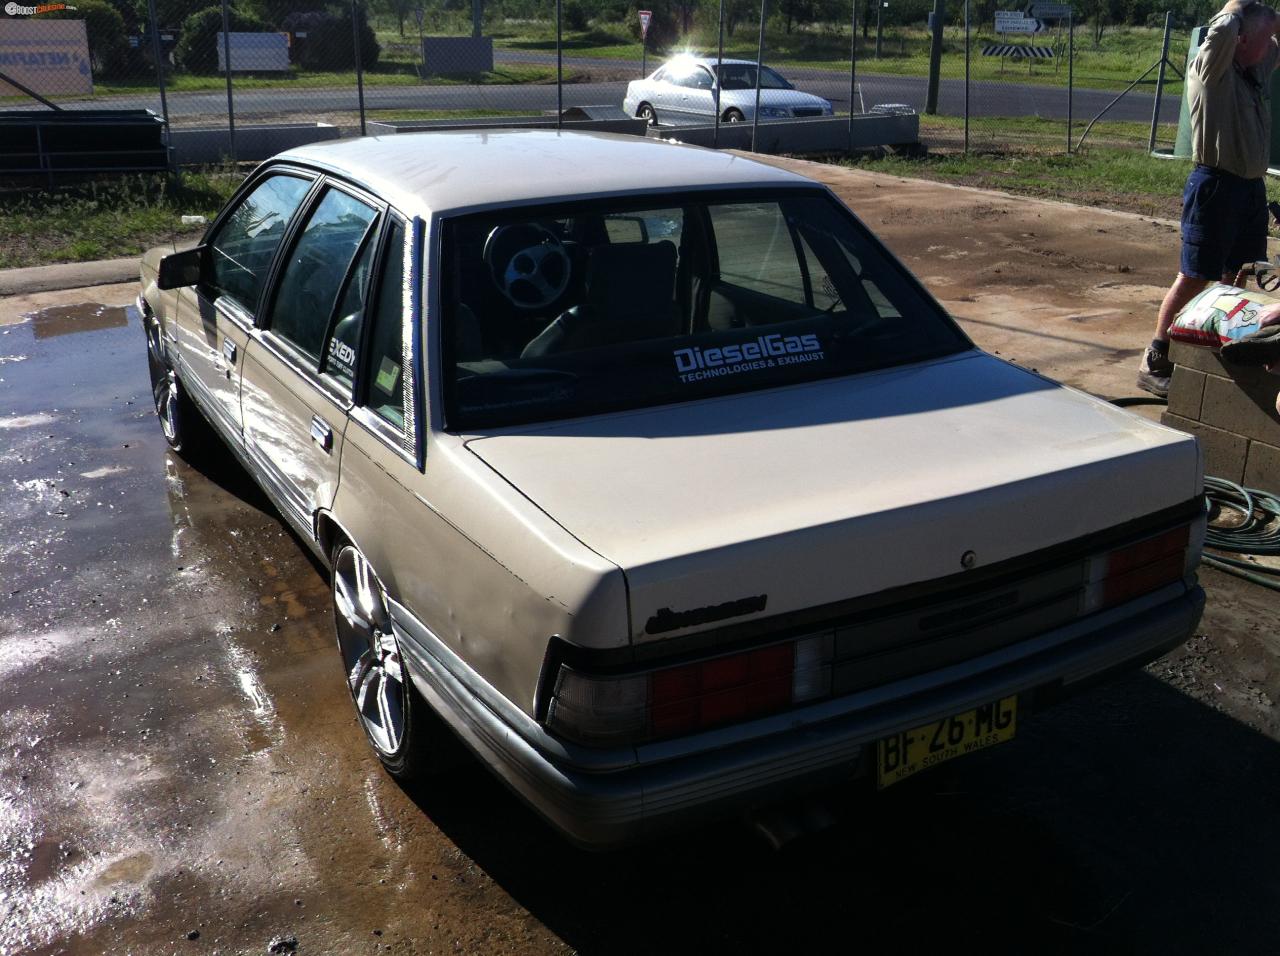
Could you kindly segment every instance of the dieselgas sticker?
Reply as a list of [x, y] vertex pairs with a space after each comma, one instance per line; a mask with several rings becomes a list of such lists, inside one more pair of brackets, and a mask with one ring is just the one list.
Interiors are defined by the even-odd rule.
[[771, 333], [747, 342], [702, 349], [698, 347], [677, 349], [673, 353], [677, 374], [681, 382], [689, 383], [746, 372], [824, 360], [822, 346], [816, 334], [790, 335]]
[[388, 395], [392, 394], [401, 366], [388, 357], [383, 357], [374, 383], [379, 390]]

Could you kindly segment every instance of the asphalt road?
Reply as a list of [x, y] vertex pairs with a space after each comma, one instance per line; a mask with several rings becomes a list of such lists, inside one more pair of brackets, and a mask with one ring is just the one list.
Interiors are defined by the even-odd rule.
[[[367, 86], [364, 95], [368, 110], [443, 110], [554, 111], [557, 104], [556, 85], [465, 85], [433, 86]], [[359, 110], [356, 87], [294, 87], [283, 89], [232, 89], [238, 121], [351, 112]], [[1031, 116], [1065, 119], [1069, 110], [1066, 87], [1012, 81], [971, 83], [969, 99], [970, 117]], [[923, 110], [926, 94], [926, 78], [876, 74], [867, 69], [857, 73], [865, 109], [884, 103], [904, 103]], [[227, 99], [225, 91], [168, 94], [169, 115], [177, 125], [194, 125], [203, 120], [215, 126], [226, 123]], [[788, 70], [784, 65], [780, 69], [801, 89], [829, 99], [839, 112], [848, 112], [849, 78], [846, 72], [808, 69]], [[563, 89], [564, 106], [622, 105], [627, 80], [616, 80], [566, 84]], [[109, 96], [63, 104], [71, 108], [148, 108], [160, 113], [159, 92]], [[1109, 119], [1147, 122], [1151, 119], [1154, 93], [1135, 91], [1124, 97], [1107, 115]], [[611, 76], [640, 75], [640, 62], [566, 57], [565, 71], [605, 72]], [[1071, 109], [1074, 120], [1088, 121], [1115, 99], [1115, 92], [1076, 88]], [[940, 83], [939, 113], [950, 116], [964, 116], [965, 94], [963, 78], [946, 78]], [[554, 55], [521, 51], [499, 51], [500, 63], [554, 65]], [[1161, 121], [1177, 120], [1179, 100], [1177, 95], [1163, 96]], [[947, 72], [960, 71], [961, 64], [947, 64]]]

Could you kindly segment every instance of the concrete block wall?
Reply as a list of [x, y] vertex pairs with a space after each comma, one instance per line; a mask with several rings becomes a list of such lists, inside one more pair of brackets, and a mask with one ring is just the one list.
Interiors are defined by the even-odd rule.
[[1162, 416], [1163, 423], [1198, 436], [1205, 454], [1205, 473], [1273, 493], [1280, 492], [1280, 416], [1275, 409], [1280, 378], [1260, 368], [1244, 368], [1223, 363], [1216, 350], [1173, 342], [1170, 355], [1175, 367], [1170, 389], [1168, 410]]

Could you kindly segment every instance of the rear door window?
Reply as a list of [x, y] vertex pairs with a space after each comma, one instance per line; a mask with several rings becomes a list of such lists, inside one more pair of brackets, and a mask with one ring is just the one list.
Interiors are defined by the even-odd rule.
[[[288, 343], [317, 368], [340, 297], [346, 289], [343, 305], [353, 307], [350, 315], [338, 317], [351, 325], [357, 323], [362, 312], [358, 299], [363, 295], [363, 286], [346, 282], [351, 266], [364, 247], [377, 216], [375, 208], [339, 189], [328, 187], [314, 207], [290, 251], [277, 286], [267, 325], [272, 334]], [[351, 329], [343, 329], [343, 337], [351, 340]]]
[[368, 409], [397, 431], [403, 431], [405, 419], [405, 327], [407, 316], [404, 306], [404, 267], [405, 225], [392, 217], [387, 232], [387, 240], [382, 258], [382, 271], [378, 284], [377, 299], [372, 314], [362, 400]]

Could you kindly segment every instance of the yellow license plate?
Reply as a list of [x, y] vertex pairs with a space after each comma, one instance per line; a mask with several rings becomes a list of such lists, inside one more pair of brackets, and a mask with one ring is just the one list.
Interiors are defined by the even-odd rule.
[[882, 789], [924, 770], [958, 757], [985, 749], [1013, 738], [1016, 730], [1016, 696], [1010, 696], [993, 703], [922, 726], [895, 734], [878, 742], [877, 755], [877, 785]]

